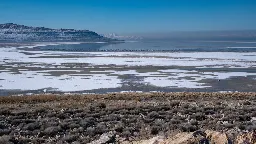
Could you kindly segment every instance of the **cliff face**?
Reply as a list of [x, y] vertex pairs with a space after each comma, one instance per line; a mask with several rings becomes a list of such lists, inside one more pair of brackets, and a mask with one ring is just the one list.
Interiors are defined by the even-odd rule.
[[33, 42], [50, 41], [48, 42], [55, 41], [91, 41], [89, 42], [97, 41], [106, 42], [115, 41], [112, 39], [101, 36], [96, 33], [92, 31], [86, 30], [65, 29], [54, 29], [42, 27], [33, 27], [15, 24], [11, 23], [6, 23], [8, 24], [0, 24], [0, 41], [14, 41], [29, 42]]

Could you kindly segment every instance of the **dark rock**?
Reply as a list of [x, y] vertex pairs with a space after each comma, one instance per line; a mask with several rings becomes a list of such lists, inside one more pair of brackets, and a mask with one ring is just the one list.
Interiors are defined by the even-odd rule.
[[13, 119], [11, 123], [13, 125], [19, 125], [19, 124], [24, 122], [24, 120], [22, 119]]
[[62, 139], [65, 141], [69, 143], [70, 143], [76, 140], [78, 136], [74, 135], [67, 135]]
[[13, 115], [17, 115], [26, 116], [28, 112], [27, 110], [22, 110], [18, 111], [13, 111], [12, 113]]
[[26, 124], [23, 128], [24, 130], [28, 130], [32, 131], [36, 129], [39, 129], [40, 127], [39, 123], [35, 122], [36, 123], [32, 123]]
[[49, 121], [45, 123], [44, 126], [47, 127], [51, 127], [58, 126], [60, 124], [56, 121]]
[[58, 116], [57, 117], [60, 119], [64, 119], [69, 118], [69, 115], [66, 113], [61, 113], [56, 115]]
[[125, 127], [123, 123], [119, 122], [121, 123], [116, 124], [115, 127], [115, 131], [121, 133], [123, 132], [124, 127]]
[[70, 144], [81, 144], [79, 141], [75, 141]]
[[251, 105], [251, 102], [250, 101], [246, 101], [242, 104], [247, 105]]
[[28, 124], [29, 123], [33, 123], [37, 121], [33, 119], [25, 119], [24, 122]]
[[195, 131], [193, 134], [194, 137], [201, 136], [206, 137], [207, 134], [205, 132], [201, 131]]
[[24, 123], [20, 123], [17, 127], [21, 129], [27, 124]]
[[42, 132], [46, 135], [51, 136], [55, 136], [57, 134], [59, 134], [57, 133], [61, 130], [60, 127], [53, 126], [55, 127], [49, 127], [47, 128]]
[[95, 118], [89, 117], [91, 118], [88, 118], [81, 120], [79, 124], [81, 125], [79, 126], [83, 126], [81, 127], [85, 128], [95, 125]]
[[198, 121], [194, 120], [191, 120], [190, 123], [192, 125], [198, 125]]
[[33, 143], [45, 143], [45, 139], [41, 138], [36, 138], [31, 141]]
[[97, 124], [97, 125], [95, 129], [96, 133], [97, 134], [102, 134], [106, 132], [107, 131], [107, 127], [105, 123], [101, 123]]
[[28, 138], [23, 138], [18, 140], [19, 142], [19, 144], [27, 144], [31, 142], [32, 140]]
[[77, 128], [81, 127], [80, 126], [80, 125], [73, 123], [71, 123], [68, 127], [72, 129]]
[[202, 113], [199, 112], [194, 115], [194, 116], [196, 120], [201, 121], [206, 119], [206, 116]]
[[69, 129], [69, 123], [67, 122], [62, 122], [60, 125], [62, 129], [66, 130]]
[[0, 139], [0, 144], [12, 144], [14, 143], [10, 141], [11, 139], [11, 137], [9, 136], [3, 135], [5, 136], [1, 136]]
[[8, 115], [12, 113], [8, 110], [6, 109], [1, 109], [0, 111], [0, 115]]
[[151, 134], [154, 135], [158, 134], [161, 128], [158, 126], [153, 126], [151, 129]]
[[5, 122], [0, 122], [0, 129], [4, 129], [7, 128], [7, 124], [6, 126]]
[[32, 134], [34, 135], [38, 135], [40, 132], [41, 131], [37, 129], [33, 131]]
[[11, 132], [9, 129], [0, 129], [0, 136], [7, 135]]
[[128, 130], [124, 130], [124, 133], [123, 131], [122, 136], [127, 138], [131, 136], [131, 132]]
[[198, 128], [195, 126], [188, 124], [183, 125], [181, 126], [181, 130], [184, 132], [193, 132], [197, 130]]
[[100, 103], [99, 102], [98, 107], [102, 109], [106, 108], [106, 104], [104, 103]]
[[84, 130], [84, 128], [82, 127], [80, 127], [77, 129], [79, 133], [82, 133]]
[[147, 116], [147, 117], [151, 119], [155, 119], [159, 117], [159, 114], [155, 111], [150, 112]]
[[86, 130], [87, 135], [92, 136], [96, 135], [95, 130], [95, 128], [93, 127], [88, 127]]

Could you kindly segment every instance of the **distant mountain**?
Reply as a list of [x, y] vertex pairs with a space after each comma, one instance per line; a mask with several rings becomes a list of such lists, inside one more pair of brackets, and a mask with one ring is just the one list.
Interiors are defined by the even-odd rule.
[[113, 39], [126, 40], [139, 40], [144, 39], [142, 37], [138, 36], [123, 36], [113, 33], [109, 33], [111, 34], [103, 34], [102, 36]]
[[5, 23], [7, 24], [0, 24], [0, 41], [11, 41], [32, 42], [38, 42], [65, 41], [93, 42], [97, 41], [104, 42], [108, 42], [117, 41], [114, 39], [108, 38], [100, 35], [92, 31], [86, 30], [65, 29], [54, 29], [42, 27], [34, 27], [9, 23]]

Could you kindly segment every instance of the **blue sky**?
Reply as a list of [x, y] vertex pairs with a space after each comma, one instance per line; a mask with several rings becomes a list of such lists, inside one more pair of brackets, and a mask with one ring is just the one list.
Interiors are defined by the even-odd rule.
[[0, 0], [0, 23], [6, 23], [10, 22], [33, 26], [42, 26], [54, 28], [64, 28], [87, 29], [95, 31], [99, 33], [108, 33], [112, 32], [119, 33], [135, 33], [158, 32], [183, 31], [217, 30], [239, 30], [256, 29], [256, 0]]

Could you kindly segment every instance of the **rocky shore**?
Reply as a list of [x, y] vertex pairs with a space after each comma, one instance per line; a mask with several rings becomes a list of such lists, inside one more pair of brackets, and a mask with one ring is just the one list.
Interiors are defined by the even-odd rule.
[[27, 96], [7, 96], [0, 97], [0, 143], [63, 143], [71, 143], [75, 144], [86, 143], [161, 143], [171, 143], [178, 139], [184, 138], [184, 141], [176, 141], [176, 143], [193, 143], [207, 140], [208, 142], [212, 141], [217, 134], [221, 139], [231, 143], [255, 143], [256, 117], [256, 93], [185, 93], [117, 93], [101, 95], [55, 95], [51, 94]]

